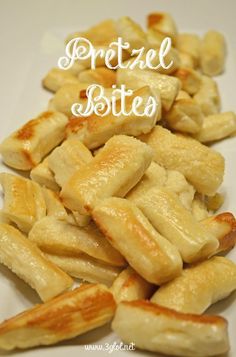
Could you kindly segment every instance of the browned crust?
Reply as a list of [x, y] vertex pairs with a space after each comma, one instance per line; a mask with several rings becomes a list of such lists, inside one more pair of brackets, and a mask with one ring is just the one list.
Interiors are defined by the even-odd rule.
[[45, 111], [47, 112], [44, 112], [39, 116], [35, 119], [33, 119], [29, 121], [21, 128], [15, 133], [15, 138], [21, 140], [27, 140], [31, 139], [34, 135], [34, 131], [35, 127], [36, 126], [41, 122], [48, 119], [53, 113], [54, 112], [49, 111]]
[[174, 75], [178, 77], [179, 79], [183, 80], [187, 80], [191, 74], [189, 70], [186, 68], [182, 68], [178, 69], [177, 71], [175, 71]]
[[156, 315], [164, 315], [171, 318], [179, 320], [190, 321], [194, 323], [210, 324], [225, 325], [227, 326], [228, 323], [227, 320], [222, 317], [218, 316], [210, 315], [201, 315], [182, 313], [159, 305], [146, 300], [138, 300], [134, 301], [127, 301], [120, 303], [122, 304], [133, 307], [139, 308], [146, 311], [150, 312]]
[[219, 246], [218, 251], [226, 251], [233, 248], [235, 246], [236, 242], [236, 222], [235, 218], [233, 214], [229, 212], [225, 212], [221, 214], [220, 214], [215, 217], [215, 220], [219, 222], [225, 222], [230, 225], [231, 229], [229, 233], [219, 239]]
[[83, 284], [82, 286], [74, 290], [61, 295], [44, 304], [37, 305], [31, 309], [30, 309], [19, 314], [14, 317], [3, 322], [0, 326], [0, 335], [5, 333], [15, 328], [23, 326], [28, 328], [33, 327], [45, 329], [61, 334], [69, 333], [72, 329], [73, 332], [74, 316], [75, 313], [80, 313], [84, 321], [88, 322], [97, 318], [102, 310], [115, 311], [116, 304], [112, 294], [107, 290], [103, 290], [99, 289], [95, 294], [92, 290], [90, 295], [86, 296], [78, 301], [76, 301], [76, 295], [81, 292], [96, 287], [96, 284]]
[[147, 27], [150, 28], [154, 26], [156, 24], [162, 22], [164, 17], [163, 14], [159, 13], [152, 13], [148, 15], [147, 20]]
[[[104, 123], [109, 122], [114, 122], [114, 126], [115, 125], [116, 117], [113, 116], [111, 112], [109, 114], [103, 117], [98, 116], [95, 114], [90, 115], [92, 116], [84, 117], [73, 117], [75, 116], [70, 117], [68, 123], [66, 127], [66, 132], [68, 136], [71, 133], [76, 133], [81, 130], [85, 125], [87, 130], [89, 134], [90, 133], [96, 132], [97, 128], [98, 128], [104, 125]], [[133, 95], [126, 98], [126, 105], [128, 109], [127, 108], [128, 112], [130, 107], [131, 108], [133, 100], [136, 96], [142, 96], [145, 91], [147, 90], [147, 86], [145, 86], [141, 88], [134, 91]], [[116, 107], [117, 111], [121, 111], [121, 99], [117, 99], [116, 102]], [[83, 90], [81, 90], [79, 95], [83, 97], [85, 95]], [[107, 109], [107, 107], [104, 107], [104, 113]]]
[[28, 150], [22, 149], [22, 153], [26, 160], [29, 164], [31, 168], [35, 167], [36, 165], [36, 163], [34, 162], [30, 153]]

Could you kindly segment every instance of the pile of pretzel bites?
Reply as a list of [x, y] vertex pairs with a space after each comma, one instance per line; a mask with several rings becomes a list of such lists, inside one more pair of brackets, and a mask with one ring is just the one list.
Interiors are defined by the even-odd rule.
[[[107, 20], [86, 31], [70, 35], [67, 41], [80, 36], [89, 39], [95, 48], [106, 48], [119, 37], [130, 44], [131, 48], [159, 49], [164, 38], [170, 37], [173, 45], [167, 56], [174, 64], [167, 70], [160, 67], [156, 70], [120, 68], [115, 71], [107, 68], [102, 58], [98, 59], [97, 68], [92, 70], [89, 62], [75, 63], [67, 71], [54, 67], [43, 80], [43, 86], [54, 94], [46, 111], [28, 122], [1, 143], [0, 150], [4, 163], [14, 169], [21, 170], [25, 174], [1, 173], [0, 178], [4, 196], [0, 227], [0, 261], [32, 287], [40, 295], [41, 303], [0, 324], [0, 348], [7, 350], [52, 344], [72, 338], [112, 321], [111, 327], [124, 343], [134, 343], [136, 348], [177, 356], [212, 356], [227, 352], [229, 348], [227, 321], [223, 317], [203, 315], [210, 305], [226, 297], [236, 289], [236, 265], [224, 255], [235, 246], [236, 238], [236, 220], [230, 212], [216, 213], [225, 200], [219, 189], [223, 180], [225, 163], [222, 155], [211, 148], [209, 144], [236, 134], [236, 115], [232, 112], [220, 112], [220, 98], [216, 82], [212, 77], [224, 72], [226, 48], [224, 37], [216, 31], [208, 31], [202, 39], [195, 34], [179, 33], [172, 17], [166, 13], [152, 13], [148, 17], [145, 31], [127, 16], [116, 21]], [[93, 83], [103, 86], [107, 96], [111, 95], [113, 84], [119, 88], [122, 84], [144, 99], [154, 95], [159, 104], [153, 116], [120, 115], [77, 117], [71, 116], [71, 107], [76, 101], [86, 105], [86, 88]], [[133, 60], [127, 50], [124, 55], [124, 62]], [[73, 278], [80, 278], [80, 287], [75, 287]], [[130, 97], [125, 105], [131, 106]], [[116, 97], [118, 107], [121, 100]]]

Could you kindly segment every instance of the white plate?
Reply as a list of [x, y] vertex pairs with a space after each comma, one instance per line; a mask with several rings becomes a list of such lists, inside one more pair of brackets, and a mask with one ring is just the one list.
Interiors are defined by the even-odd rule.
[[[206, 0], [190, 1], [182, 0], [160, 1], [147, 0], [143, 1], [131, 0], [121, 0], [114, 2], [108, 0], [64, 1], [54, 0], [34, 1], [28, 0], [14, 1], [0, 0], [1, 61], [0, 72], [0, 89], [1, 107], [0, 140], [27, 120], [46, 108], [50, 95], [42, 89], [40, 84], [43, 76], [52, 66], [56, 66], [58, 57], [63, 54], [63, 39], [69, 32], [86, 28], [106, 18], [115, 18], [125, 15], [130, 16], [141, 24], [145, 25], [145, 16], [148, 12], [158, 10], [168, 11], [174, 16], [180, 31], [196, 32], [200, 34], [211, 28], [224, 32], [228, 45], [228, 56], [225, 74], [216, 79], [219, 84], [223, 105], [223, 110], [236, 110], [235, 97], [236, 65], [235, 15], [236, 11], [236, 2], [232, 0]], [[4, 267], [0, 267], [0, 320], [8, 318], [40, 301], [33, 291]], [[118, 337], [111, 333], [107, 326], [53, 347], [33, 349], [28, 351], [14, 353], [14, 356], [45, 357], [54, 355], [59, 357], [66, 356], [86, 356], [89, 352], [85, 350], [83, 344], [87, 343], [100, 344], [119, 342]], [[221, 190], [226, 193], [226, 200], [222, 211], [227, 210], [236, 214], [236, 173], [235, 168], [236, 158], [236, 137], [219, 143], [215, 147], [226, 157], [226, 170], [225, 179]], [[236, 356], [236, 342], [235, 338], [236, 324], [236, 307], [234, 303], [236, 295], [232, 293], [231, 297], [210, 308], [209, 312], [219, 313], [229, 320], [229, 326], [231, 345], [230, 357]], [[119, 351], [113, 353], [120, 357], [130, 356], [132, 352]], [[236, 262], [236, 251], [231, 251], [229, 257]], [[96, 356], [103, 356], [109, 353], [104, 351], [95, 351]], [[145, 356], [150, 354], [142, 351], [135, 351], [138, 355]], [[5, 167], [1, 164], [0, 171], [6, 171]]]

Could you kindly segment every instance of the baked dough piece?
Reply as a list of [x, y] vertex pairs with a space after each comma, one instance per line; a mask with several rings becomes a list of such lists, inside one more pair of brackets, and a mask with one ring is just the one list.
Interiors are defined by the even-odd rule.
[[181, 275], [167, 284], [164, 285], [158, 289], [151, 299], [151, 301], [164, 306], [181, 312], [198, 314], [202, 314], [209, 306], [218, 301], [227, 297], [230, 293], [236, 289], [236, 265], [228, 259], [224, 257], [213, 257], [208, 260], [189, 267], [183, 270]]
[[60, 200], [58, 193], [55, 192], [45, 188], [42, 188], [42, 191], [46, 206], [46, 210], [47, 216], [52, 216], [57, 218], [60, 220], [65, 220], [65, 221], [69, 220], [69, 216], [65, 208]]
[[58, 295], [72, 286], [73, 280], [65, 273], [55, 265], [45, 258], [41, 251], [21, 233], [15, 228], [7, 224], [2, 223], [0, 226], [0, 262], [9, 268], [14, 273], [36, 290], [42, 300], [46, 301]]
[[[172, 61], [172, 65], [168, 68], [163, 68], [161, 65], [159, 68], [153, 69], [147, 67], [146, 70], [156, 71], [159, 73], [165, 74], [169, 75], [176, 71], [180, 66], [181, 62], [180, 58], [179, 53], [175, 48], [171, 47], [166, 55], [165, 54], [164, 63], [165, 63], [167, 67]], [[160, 51], [160, 47], [162, 43], [166, 36], [155, 30], [151, 28], [149, 28], [146, 35], [147, 35], [148, 46], [153, 49], [154, 49], [158, 52]], [[157, 66], [161, 63], [158, 56], [152, 60], [151, 61], [152, 66]], [[146, 54], [139, 59], [145, 61], [145, 58]], [[131, 62], [132, 62], [136, 59], [127, 60], [126, 62], [130, 61]], [[146, 48], [147, 50], [147, 45]]]
[[57, 147], [48, 157], [48, 165], [50, 169], [54, 174], [56, 183], [62, 187], [74, 173], [80, 169], [84, 165], [91, 161], [93, 157], [90, 151], [77, 139], [72, 139], [72, 138], [63, 142], [61, 146]]
[[210, 196], [214, 195], [221, 184], [223, 180], [224, 170], [224, 159], [221, 154], [191, 138], [173, 134], [168, 130], [160, 126], [156, 126], [150, 133], [139, 138], [151, 146], [154, 152], [154, 161], [168, 169], [180, 171], [186, 178], [196, 189], [199, 193], [210, 195]]
[[57, 255], [65, 255], [75, 257], [80, 256], [81, 252], [88, 254], [88, 255], [101, 260], [109, 264], [116, 266], [125, 266], [126, 262], [119, 252], [114, 249], [105, 238], [93, 223], [92, 223], [85, 227], [81, 228], [50, 216], [52, 217], [46, 217], [35, 224], [29, 234], [29, 239], [35, 243], [45, 252]]
[[46, 157], [43, 161], [33, 168], [30, 173], [30, 178], [42, 186], [44, 186], [51, 190], [56, 191], [56, 192], [60, 190], [60, 188], [57, 184], [54, 177], [53, 172], [49, 169], [48, 162], [48, 157]]
[[214, 356], [225, 353], [229, 350], [228, 326], [227, 322], [224, 318], [217, 316], [202, 316], [185, 314], [142, 300], [127, 302], [122, 302], [118, 305], [114, 319], [112, 323], [112, 328], [123, 341], [128, 344], [132, 343], [138, 348], [154, 352], [162, 353], [167, 355], [193, 357]]
[[190, 97], [187, 92], [180, 91], [172, 107], [168, 112], [163, 115], [163, 117], [166, 121], [169, 128], [182, 132], [187, 133], [194, 134], [198, 133], [201, 129], [204, 119], [200, 106]]
[[98, 284], [83, 284], [82, 286], [72, 291], [62, 295], [44, 304], [38, 305], [15, 316], [10, 319], [3, 322], [0, 326], [0, 348], [7, 350], [11, 350], [17, 348], [28, 348], [41, 345], [49, 345], [75, 337], [81, 334], [108, 323], [111, 319], [115, 311], [116, 305], [112, 295], [104, 285]]
[[83, 37], [87, 39], [92, 42], [93, 45], [97, 45], [104, 46], [108, 45], [112, 42], [116, 40], [117, 40], [118, 34], [117, 36], [116, 23], [115, 21], [111, 19], [107, 19], [99, 23], [94, 26], [83, 32], [75, 32], [69, 35], [66, 39], [66, 43], [67, 43], [72, 39], [78, 37]]
[[134, 188], [130, 191], [128, 193], [126, 196], [127, 199], [135, 202], [135, 200], [139, 199], [144, 194], [151, 188], [154, 187], [161, 187], [165, 185], [167, 178], [167, 171], [161, 166], [154, 162], [151, 162], [150, 166], [148, 168], [145, 172], [141, 179]]
[[23, 170], [30, 170], [40, 162], [45, 155], [46, 155], [64, 139], [65, 135], [65, 129], [68, 119], [62, 113], [49, 111], [41, 114], [35, 119], [29, 121], [17, 131], [4, 140], [0, 146], [0, 154], [1, 152], [5, 164], [16, 169]]
[[199, 65], [200, 53], [201, 45], [201, 41], [198, 35], [189, 33], [180, 33], [182, 34], [178, 34], [176, 46], [177, 50], [188, 55], [192, 58], [195, 69]]
[[112, 285], [111, 290], [116, 301], [118, 303], [122, 301], [131, 301], [139, 299], [146, 299], [150, 297], [155, 289], [154, 285], [150, 284], [145, 280], [134, 270], [130, 266], [128, 268], [122, 271], [114, 281]]
[[74, 103], [81, 103], [82, 105], [86, 104], [87, 100], [85, 94], [86, 96], [86, 90], [89, 85], [88, 83], [77, 82], [79, 83], [75, 84], [66, 84], [59, 89], [55, 94], [53, 98], [49, 101], [49, 105], [48, 108], [54, 110], [58, 111], [69, 117], [73, 114], [72, 113], [71, 108]]
[[218, 113], [220, 111], [221, 103], [220, 96], [217, 83], [211, 78], [206, 76], [202, 76], [201, 81], [201, 85], [199, 90], [193, 97], [195, 101], [199, 104], [204, 115], [207, 116]]
[[[86, 118], [78, 117], [76, 118], [72, 117], [68, 123], [66, 132], [68, 136], [74, 136], [86, 145], [90, 149], [98, 148], [114, 135], [118, 134], [122, 134], [136, 136], [140, 135], [143, 133], [148, 133], [155, 125], [158, 119], [160, 121], [161, 113], [161, 101], [158, 92], [157, 96], [147, 85], [133, 92], [133, 95], [126, 98], [126, 111], [127, 113], [131, 111], [131, 114], [127, 115], [120, 114], [119, 116], [114, 116], [112, 113], [102, 117], [94, 114]], [[143, 103], [138, 109], [139, 113], [143, 112], [149, 97], [154, 96], [157, 102], [157, 107], [152, 116], [137, 116], [132, 111], [132, 102], [138, 95], [143, 99]], [[121, 100], [118, 98], [116, 101], [117, 112], [121, 109]]]
[[108, 198], [100, 203], [93, 211], [92, 216], [98, 226], [110, 242], [126, 259], [132, 268], [136, 270], [140, 275], [150, 283], [161, 284], [172, 279], [180, 274], [182, 267], [182, 261], [177, 249], [154, 229], [147, 219], [137, 207], [131, 202], [125, 199], [117, 198]]
[[173, 43], [176, 43], [177, 37], [177, 33], [178, 33], [176, 25], [174, 20], [170, 14], [165, 12], [157, 12], [153, 13], [150, 13], [147, 18], [147, 27], [155, 30], [166, 36], [171, 37]]
[[62, 256], [52, 254], [44, 253], [44, 254], [49, 260], [60, 268], [68, 274], [73, 277], [78, 278], [91, 283], [101, 283], [110, 286], [113, 282], [118, 276], [122, 268], [106, 264], [99, 260], [95, 259], [88, 255], [83, 253], [76, 257]]
[[200, 56], [200, 62], [201, 68], [204, 74], [211, 76], [215, 76], [221, 74], [224, 70], [226, 54], [226, 45], [224, 37], [221, 33], [211, 30], [206, 33], [202, 41]]
[[162, 74], [148, 70], [134, 69], [125, 69], [119, 68], [117, 71], [117, 84], [120, 85], [124, 84], [129, 88], [134, 90], [140, 88], [144, 86], [148, 86], [154, 91], [155, 95], [160, 94], [162, 108], [167, 111], [170, 109], [180, 89], [180, 83], [179, 79], [175, 77]]
[[141, 209], [143, 213], [157, 230], [159, 232], [173, 244], [178, 248], [184, 262], [191, 263], [206, 258], [214, 252], [215, 252], [219, 245], [218, 240], [202, 225], [197, 222], [192, 215], [180, 202], [177, 195], [165, 188], [155, 187], [151, 189], [138, 200], [136, 202], [137, 206]]
[[108, 88], [112, 87], [112, 85], [116, 84], [116, 72], [112, 70], [105, 67], [99, 67], [101, 68], [92, 69], [88, 69], [83, 71], [78, 75], [78, 79], [80, 82], [92, 84], [98, 84], [104, 87], [108, 87]]
[[192, 185], [188, 183], [184, 176], [178, 171], [172, 170], [166, 170], [161, 166], [154, 162], [153, 161], [146, 171], [142, 178], [138, 183], [126, 196], [126, 198], [134, 202], [137, 200], [141, 199], [142, 195], [146, 193], [150, 188], [155, 187], [165, 187], [178, 195], [180, 201], [186, 208], [190, 210], [194, 196], [195, 191]]
[[76, 84], [79, 82], [75, 75], [72, 74], [69, 70], [65, 70], [58, 68], [52, 68], [47, 74], [43, 80], [42, 83], [44, 87], [52, 92], [55, 92], [60, 89], [63, 85], [68, 84]]
[[216, 254], [227, 251], [231, 249], [235, 246], [236, 242], [236, 222], [235, 218], [233, 214], [228, 212], [224, 212], [215, 216], [212, 216], [201, 221], [201, 225], [202, 223], [206, 228], [209, 231], [217, 238], [219, 242], [219, 246], [214, 254]]
[[181, 67], [173, 74], [180, 80], [181, 84], [181, 88], [185, 91], [191, 95], [193, 95], [199, 91], [201, 86], [202, 81], [202, 77], [200, 73], [197, 71], [189, 67]]
[[201, 142], [206, 143], [224, 139], [233, 134], [236, 133], [236, 116], [234, 112], [223, 112], [225, 113], [220, 113], [211, 115], [204, 118], [202, 127], [201, 128], [199, 132], [194, 135], [195, 139], [199, 140]]
[[4, 194], [4, 204], [2, 212], [7, 219], [11, 222], [17, 225], [20, 230], [24, 232], [28, 233], [36, 221], [42, 218], [46, 215], [46, 206], [41, 187], [37, 183], [25, 178], [11, 174], [7, 173], [0, 173], [0, 182], [3, 188]]
[[75, 210], [84, 215], [89, 215], [94, 207], [103, 199], [114, 195], [122, 197], [126, 195], [129, 190], [139, 181], [150, 164], [152, 159], [152, 150], [145, 144], [134, 138], [122, 135], [118, 135], [113, 137], [106, 143], [104, 147], [91, 162], [86, 165], [83, 169], [76, 172], [63, 187], [61, 193], [61, 197], [65, 206], [72, 210]]
[[126, 50], [130, 52], [134, 49], [138, 49], [146, 46], [147, 40], [146, 35], [141, 26], [133, 21], [131, 18], [124, 16], [117, 20], [116, 24], [116, 28], [118, 36], [121, 37], [124, 42], [128, 42], [130, 46], [130, 48]]
[[[205, 196], [200, 194], [196, 192], [191, 205], [191, 210], [192, 214], [197, 221], [201, 221], [207, 218], [208, 218], [209, 214], [206, 203]], [[215, 196], [210, 196], [213, 197]]]

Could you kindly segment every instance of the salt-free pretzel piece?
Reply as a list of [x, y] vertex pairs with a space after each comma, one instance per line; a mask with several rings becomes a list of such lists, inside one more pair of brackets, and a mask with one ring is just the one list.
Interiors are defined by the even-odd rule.
[[199, 89], [195, 95], [193, 97], [195, 101], [199, 104], [204, 115], [206, 116], [218, 113], [220, 111], [221, 105], [221, 101], [219, 92], [217, 84], [215, 80], [207, 76], [202, 75], [201, 81], [201, 85]]
[[192, 95], [196, 94], [200, 89], [202, 81], [202, 77], [201, 74], [194, 69], [189, 67], [179, 67], [173, 75], [180, 80], [181, 84], [181, 89]]
[[60, 187], [61, 187], [67, 182], [70, 177], [84, 165], [90, 162], [93, 157], [91, 153], [87, 147], [77, 139], [73, 138], [69, 138], [63, 142], [60, 146], [54, 149], [52, 153], [48, 157], [48, 165], [50, 169], [54, 174], [55, 180]]
[[120, 273], [122, 268], [113, 265], [107, 264], [100, 260], [93, 258], [85, 253], [81, 253], [80, 255], [75, 257], [63, 255], [58, 255], [54, 254], [44, 253], [45, 256], [54, 264], [64, 271], [69, 275], [73, 277], [81, 279], [84, 281], [92, 283], [101, 283], [106, 285], [111, 286]]
[[167, 111], [170, 109], [180, 89], [180, 83], [179, 79], [175, 77], [162, 74], [148, 70], [134, 69], [125, 69], [119, 68], [117, 71], [117, 85], [126, 84], [127, 88], [134, 89], [140, 88], [147, 85], [154, 91], [160, 94], [161, 102], [163, 109]]
[[104, 147], [83, 169], [76, 172], [74, 174], [63, 187], [61, 193], [61, 197], [65, 206], [72, 210], [75, 210], [84, 215], [90, 215], [94, 207], [102, 200], [107, 197], [116, 196], [123, 197], [137, 184], [152, 161], [152, 151], [149, 146], [134, 138], [123, 135], [117, 135], [108, 140]]
[[21, 127], [20, 129], [13, 133], [0, 144], [0, 152], [2, 155], [3, 160], [5, 164], [16, 169], [23, 170], [30, 170], [43, 160], [42, 159], [64, 139], [65, 135], [65, 128], [68, 121], [66, 116], [58, 112], [49, 111], [41, 113], [37, 118], [31, 120]]
[[32, 169], [30, 173], [30, 178], [34, 181], [38, 183], [40, 185], [56, 192], [57, 192], [61, 189], [60, 188], [56, 182], [53, 173], [49, 168], [48, 163], [48, 155], [46, 158]]
[[[112, 112], [103, 116], [97, 116], [96, 113], [84, 118], [82, 117], [71, 117], [67, 126], [66, 132], [68, 137], [72, 136], [84, 143], [89, 149], [95, 149], [106, 143], [112, 136], [119, 134], [137, 136], [150, 131], [161, 117], [161, 100], [159, 94], [155, 92], [146, 85], [132, 92], [134, 93], [125, 99], [125, 103], [127, 115], [121, 113], [119, 116], [115, 116]], [[151, 96], [156, 99], [157, 105], [153, 113], [149, 116], [145, 114], [142, 116], [137, 115], [133, 112], [132, 103], [137, 96], [142, 98], [143, 102], [138, 109], [139, 113], [143, 113], [148, 100]], [[117, 110], [121, 110], [121, 101], [120, 97], [115, 96], [116, 100], [116, 106]], [[106, 97], [109, 98], [109, 93], [105, 93]]]
[[63, 292], [72, 286], [73, 280], [64, 272], [55, 265], [49, 261], [37, 247], [35, 244], [30, 241], [17, 229], [7, 224], [2, 223], [0, 226], [0, 262], [9, 268], [10, 270], [27, 283], [35, 290], [43, 301], [49, 300]]
[[155, 289], [155, 286], [149, 283], [144, 279], [134, 270], [129, 266], [119, 274], [113, 282], [111, 287], [111, 291], [117, 303], [124, 301], [131, 301], [139, 299], [149, 299]]
[[174, 245], [176, 246], [179, 251], [184, 262], [190, 263], [198, 261], [206, 258], [214, 252], [215, 252], [219, 245], [218, 240], [205, 227], [195, 220], [190, 211], [185, 208], [181, 203], [177, 195], [166, 188], [162, 188], [154, 187], [145, 193], [140, 199], [136, 200], [136, 204], [141, 210], [155, 228], [159, 232]]
[[33, 226], [36, 221], [42, 219], [46, 214], [46, 206], [43, 194], [40, 186], [35, 182], [24, 178], [20, 176], [15, 175], [8, 173], [0, 173], [0, 183], [2, 186], [4, 193], [4, 200], [3, 207], [2, 211], [4, 215], [10, 222], [14, 224], [23, 232], [28, 233]]
[[94, 84], [98, 84], [104, 87], [112, 87], [112, 85], [116, 84], [116, 72], [112, 70], [105, 67], [99, 67], [95, 69], [94, 70], [90, 69], [85, 70], [79, 73], [78, 78], [79, 81], [85, 83]]
[[160, 126], [156, 126], [150, 133], [139, 138], [147, 143], [154, 150], [154, 161], [168, 169], [180, 171], [195, 188], [200, 193], [212, 196], [216, 193], [223, 180], [224, 170], [224, 159], [222, 155], [214, 150], [200, 143], [196, 140], [186, 136], [178, 135], [172, 133], [168, 130]]
[[135, 204], [125, 199], [117, 198], [107, 198], [96, 206], [93, 211], [92, 216], [98, 226], [109, 241], [126, 259], [132, 268], [147, 281], [158, 285], [170, 280], [179, 275], [182, 268], [182, 260], [178, 251], [171, 243], [157, 232]]
[[207, 143], [219, 140], [221, 140], [228, 137], [228, 136], [233, 135], [236, 131], [236, 116], [234, 112], [230, 111], [226, 112], [214, 114], [204, 117], [202, 125], [200, 131], [195, 134], [194, 133], [194, 138], [200, 141], [200, 142]]
[[79, 79], [68, 70], [64, 70], [59, 68], [52, 68], [43, 79], [42, 82], [43, 87], [54, 93], [60, 89], [63, 86], [67, 84], [77, 84]]
[[194, 68], [198, 67], [199, 63], [201, 46], [201, 41], [198, 35], [190, 33], [181, 33], [177, 35], [176, 47], [179, 51], [188, 55], [192, 58], [194, 66], [193, 65]]
[[199, 105], [189, 96], [187, 92], [180, 91], [171, 109], [166, 113], [164, 113], [163, 118], [166, 120], [168, 127], [174, 130], [185, 133], [195, 134], [197, 135], [201, 130], [204, 119], [203, 114]]
[[112, 328], [121, 339], [125, 343], [129, 344], [133, 343], [135, 347], [149, 351], [162, 353], [168, 355], [183, 357], [191, 357], [214, 356], [225, 353], [229, 350], [228, 324], [225, 319], [219, 316], [203, 316], [181, 313], [144, 300], [138, 300], [136, 301], [122, 302], [118, 305], [115, 316], [112, 323]]
[[150, 28], [154, 29], [159, 32], [171, 38], [174, 44], [176, 43], [177, 37], [177, 33], [178, 33], [176, 25], [173, 18], [169, 13], [163, 12], [153, 12], [155, 13], [150, 13], [147, 18], [147, 27]]
[[216, 302], [225, 298], [231, 294], [236, 288], [236, 265], [230, 260], [224, 257], [217, 256], [210, 258], [210, 259], [188, 267], [183, 270], [180, 276], [159, 288], [153, 296], [152, 295], [151, 301], [164, 306], [181, 312], [188, 313], [201, 314], [209, 307]]
[[0, 348], [6, 350], [12, 350], [16, 348], [28, 348], [43, 345], [51, 345], [61, 341], [73, 338], [86, 332], [92, 330], [109, 322], [112, 318], [115, 312], [116, 304], [111, 293], [103, 284], [84, 284], [70, 292], [64, 294], [44, 304], [37, 305], [5, 321], [0, 324]]
[[119, 252], [113, 248], [93, 223], [88, 224], [87, 226], [82, 228], [56, 218], [52, 216], [48, 216], [36, 223], [29, 234], [29, 240], [33, 242], [44, 252], [59, 255], [65, 255], [73, 257], [80, 256], [81, 252], [114, 266], [125, 266], [126, 262]]
[[202, 41], [200, 55], [200, 65], [202, 70], [204, 74], [211, 76], [215, 76], [221, 74], [224, 70], [226, 54], [226, 43], [223, 35], [219, 31], [209, 30], [205, 35]]

